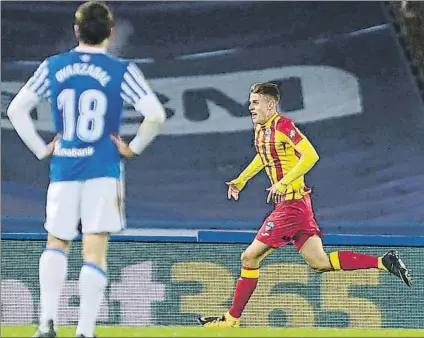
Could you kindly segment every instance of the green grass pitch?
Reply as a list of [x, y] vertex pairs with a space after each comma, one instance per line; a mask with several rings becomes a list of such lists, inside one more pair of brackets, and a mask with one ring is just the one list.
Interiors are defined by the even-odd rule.
[[[289, 328], [248, 328], [224, 329], [193, 327], [142, 327], [138, 328], [122, 327], [97, 327], [96, 334], [100, 337], [385, 337], [424, 337], [424, 330], [390, 329], [373, 330], [367, 329], [311, 329]], [[1, 331], [1, 337], [31, 337], [36, 330], [36, 326], [2, 326]], [[61, 327], [58, 333], [58, 337], [75, 337], [75, 327]]]

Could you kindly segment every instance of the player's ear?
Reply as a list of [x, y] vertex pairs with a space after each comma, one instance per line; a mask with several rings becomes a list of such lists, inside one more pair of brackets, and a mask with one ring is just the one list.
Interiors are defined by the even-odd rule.
[[79, 39], [80, 34], [79, 33], [79, 26], [76, 24], [74, 24], [74, 33], [76, 38]]

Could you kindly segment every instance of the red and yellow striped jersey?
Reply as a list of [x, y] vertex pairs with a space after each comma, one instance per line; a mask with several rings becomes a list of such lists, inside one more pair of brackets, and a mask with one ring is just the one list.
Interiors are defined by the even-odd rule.
[[318, 156], [314, 148], [306, 137], [300, 132], [291, 119], [276, 113], [263, 125], [256, 125], [254, 129], [254, 144], [257, 154], [255, 158], [243, 172], [232, 182], [241, 190], [250, 178], [257, 174], [260, 170], [264, 168], [272, 184], [280, 182], [288, 186], [284, 195], [286, 200], [299, 199], [312, 191], [305, 185], [304, 178], [304, 174], [309, 171], [318, 159]]

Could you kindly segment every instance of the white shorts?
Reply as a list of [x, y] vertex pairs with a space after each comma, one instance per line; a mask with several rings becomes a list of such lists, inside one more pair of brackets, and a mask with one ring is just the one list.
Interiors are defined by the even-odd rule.
[[114, 233], [121, 231], [125, 228], [124, 202], [124, 188], [123, 181], [115, 178], [107, 177], [89, 179], [85, 181], [67, 181], [50, 183], [47, 193], [46, 218], [45, 227], [48, 233], [62, 240], [72, 240], [79, 234], [77, 228], [81, 220], [83, 234]]

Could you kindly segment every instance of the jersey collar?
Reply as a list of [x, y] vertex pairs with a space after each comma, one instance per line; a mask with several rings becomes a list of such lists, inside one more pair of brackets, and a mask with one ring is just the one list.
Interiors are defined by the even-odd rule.
[[106, 54], [107, 52], [105, 49], [96, 47], [84, 46], [78, 46], [74, 48], [74, 51], [78, 52], [87, 53], [99, 53]]
[[279, 116], [279, 115], [280, 114], [277, 113], [273, 114], [269, 120], [263, 125], [265, 128], [269, 128], [272, 124]]

